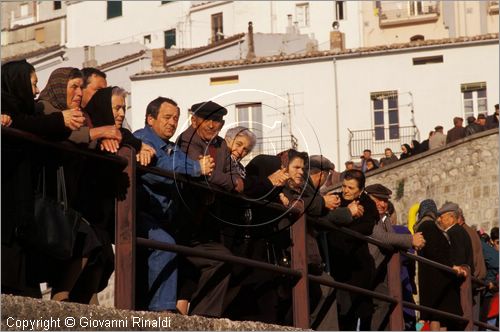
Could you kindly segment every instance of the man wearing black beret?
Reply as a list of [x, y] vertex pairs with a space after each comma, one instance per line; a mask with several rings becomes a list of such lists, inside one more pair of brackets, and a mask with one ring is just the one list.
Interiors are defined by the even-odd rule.
[[[374, 184], [366, 187], [365, 191], [375, 203], [380, 216], [378, 223], [374, 227], [371, 237], [385, 244], [390, 245], [398, 249], [409, 249], [413, 247], [416, 249], [422, 249], [425, 245], [425, 240], [420, 232], [413, 234], [397, 234], [392, 227], [388, 213], [389, 200], [392, 194], [391, 190], [381, 184]], [[369, 243], [369, 251], [375, 262], [376, 273], [373, 281], [372, 286], [375, 291], [388, 294], [387, 273], [386, 267], [392, 255], [381, 251], [379, 247], [373, 244]], [[390, 304], [374, 298], [373, 302], [374, 306], [374, 310], [371, 322], [371, 330], [379, 331], [385, 329], [388, 321], [386, 318], [390, 311]]]
[[[210, 155], [215, 162], [215, 167], [212, 173], [207, 176], [208, 181], [224, 190], [241, 192], [243, 188], [243, 181], [235, 168], [231, 166], [230, 152], [224, 139], [218, 135], [224, 124], [223, 118], [227, 113], [227, 109], [212, 101], [208, 101], [191, 105], [191, 126], [180, 135], [176, 144], [192, 159], [196, 160], [204, 156]], [[197, 257], [185, 257], [187, 261], [199, 271], [201, 277], [192, 279], [190, 274], [179, 279], [180, 284], [178, 299], [190, 302], [190, 314], [194, 314], [215, 317], [220, 317], [230, 301], [227, 297], [231, 275], [231, 271], [223, 262]], [[186, 206], [185, 217], [178, 235], [180, 243], [185, 245], [219, 254], [231, 255], [230, 251], [221, 243], [220, 221], [213, 217], [221, 209], [220, 201], [214, 200], [214, 196], [205, 191], [193, 190], [193, 188], [187, 188], [182, 196]], [[198, 283], [195, 290], [191, 282]], [[232, 289], [231, 294], [238, 290]]]

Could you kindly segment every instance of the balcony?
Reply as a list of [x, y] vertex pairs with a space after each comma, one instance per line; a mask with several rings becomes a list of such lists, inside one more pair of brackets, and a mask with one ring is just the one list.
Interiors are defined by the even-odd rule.
[[385, 148], [391, 148], [396, 155], [399, 151], [400, 152], [402, 144], [410, 144], [412, 140], [419, 140], [419, 132], [416, 126], [408, 126], [404, 127], [396, 127], [375, 129], [357, 130], [352, 131], [348, 129], [349, 133], [349, 150], [351, 159], [357, 159], [363, 154], [363, 150], [370, 149], [373, 157], [378, 159], [384, 156], [384, 152]]
[[396, 1], [386, 2], [382, 1], [378, 3], [379, 25], [382, 28], [425, 23], [429, 23], [437, 21], [440, 15], [439, 6], [439, 1]]
[[488, 1], [488, 12], [490, 15], [499, 14], [499, 1]]

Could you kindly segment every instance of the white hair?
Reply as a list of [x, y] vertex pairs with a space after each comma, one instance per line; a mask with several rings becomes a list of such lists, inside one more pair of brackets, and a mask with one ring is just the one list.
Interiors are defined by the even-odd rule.
[[238, 127], [231, 128], [227, 130], [225, 137], [226, 139], [228, 138], [232, 140], [233, 140], [238, 136], [244, 136], [248, 138], [250, 142], [249, 150], [253, 149], [255, 145], [257, 140], [256, 135], [247, 128], [242, 126], [236, 126]]

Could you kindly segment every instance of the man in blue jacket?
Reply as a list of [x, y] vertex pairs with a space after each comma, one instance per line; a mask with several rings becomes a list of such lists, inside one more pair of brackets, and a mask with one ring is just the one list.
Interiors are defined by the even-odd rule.
[[[154, 148], [156, 152], [156, 157], [150, 165], [166, 170], [189, 175], [195, 177], [211, 174], [215, 166], [213, 159], [209, 156], [201, 157], [197, 160], [192, 160], [169, 140], [174, 134], [178, 124], [180, 111], [176, 102], [168, 98], [159, 97], [149, 103], [146, 110], [145, 128], [135, 131], [135, 136]], [[175, 186], [173, 179], [148, 173], [142, 176], [138, 192], [138, 206], [137, 235], [152, 240], [175, 244], [175, 240], [171, 235], [174, 231], [173, 225], [176, 205], [174, 200]], [[177, 291], [177, 269], [175, 259], [176, 253], [159, 250], [148, 250], [141, 253], [147, 255], [148, 273], [148, 290], [144, 290], [143, 294], [148, 294], [142, 300], [149, 310], [156, 311], [176, 311]], [[137, 285], [141, 287], [139, 274]], [[138, 264], [142, 263], [138, 259]]]

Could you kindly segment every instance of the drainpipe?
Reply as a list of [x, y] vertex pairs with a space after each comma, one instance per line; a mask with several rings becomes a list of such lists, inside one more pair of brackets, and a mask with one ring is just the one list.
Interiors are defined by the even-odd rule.
[[335, 102], [336, 124], [336, 131], [337, 153], [337, 167], [340, 167], [340, 133], [339, 116], [339, 112], [338, 91], [338, 87], [337, 70], [337, 66], [336, 57], [334, 57], [333, 60], [334, 82], [335, 98]]

